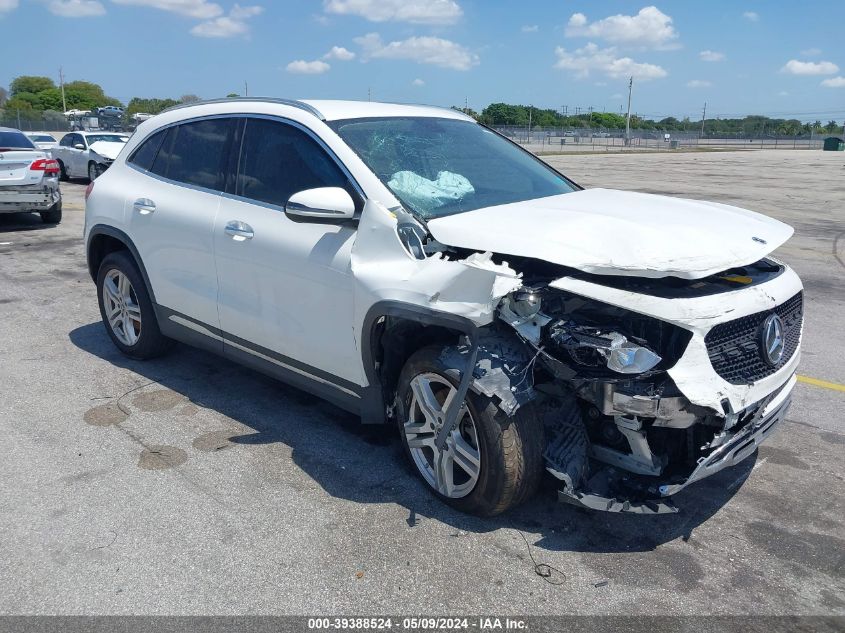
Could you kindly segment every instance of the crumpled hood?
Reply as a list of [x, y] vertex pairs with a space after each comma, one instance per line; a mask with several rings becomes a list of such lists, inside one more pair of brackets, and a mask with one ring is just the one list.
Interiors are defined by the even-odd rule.
[[113, 160], [116, 159], [121, 150], [127, 145], [121, 142], [98, 141], [90, 145], [90, 149], [101, 156], [105, 158]]
[[696, 279], [759, 260], [785, 242], [793, 233], [792, 227], [760, 214], [723, 204], [638, 193], [597, 188], [523, 202], [480, 209], [428, 221], [428, 227], [435, 240], [450, 246], [539, 259], [596, 274], [639, 276], [654, 278], [672, 276], [689, 279]]

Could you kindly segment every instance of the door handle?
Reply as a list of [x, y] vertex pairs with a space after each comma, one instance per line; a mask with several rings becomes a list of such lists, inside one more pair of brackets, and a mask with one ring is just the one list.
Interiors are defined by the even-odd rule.
[[150, 214], [154, 212], [156, 208], [155, 204], [152, 200], [144, 198], [140, 198], [135, 200], [133, 204], [133, 209], [138, 212], [142, 215], [146, 215]]
[[225, 225], [224, 231], [226, 234], [232, 237], [234, 241], [242, 241], [254, 238], [254, 232], [251, 226], [241, 221], [232, 220]]

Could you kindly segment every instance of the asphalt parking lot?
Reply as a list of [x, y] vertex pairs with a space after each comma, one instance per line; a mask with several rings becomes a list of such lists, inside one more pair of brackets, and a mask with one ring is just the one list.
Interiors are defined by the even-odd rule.
[[[394, 435], [363, 432], [355, 418], [315, 398], [212, 355], [181, 346], [165, 358], [141, 364], [119, 355], [100, 324], [95, 288], [87, 272], [82, 239], [84, 182], [63, 184], [65, 220], [57, 227], [44, 227], [38, 217], [0, 216], [0, 430], [6, 438], [0, 466], [0, 613], [5, 614], [650, 614], [845, 614], [845, 414], [845, 342], [845, 155], [831, 152], [778, 150], [754, 152], [557, 156], [546, 159], [582, 184], [715, 200], [756, 210], [793, 224], [797, 234], [777, 254], [797, 269], [805, 284], [807, 310], [800, 375], [826, 384], [799, 383], [789, 418], [771, 440], [743, 464], [689, 488], [678, 497], [679, 515], [651, 517], [591, 513], [557, 503], [551, 485], [530, 503], [505, 516], [486, 521], [458, 514], [431, 497], [405, 464]], [[548, 579], [535, 574], [532, 559], [556, 568]]]

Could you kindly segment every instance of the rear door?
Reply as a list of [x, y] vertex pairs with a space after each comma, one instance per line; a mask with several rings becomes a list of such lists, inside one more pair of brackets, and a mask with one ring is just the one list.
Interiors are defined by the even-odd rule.
[[213, 249], [213, 230], [223, 184], [222, 166], [227, 162], [234, 120], [227, 117], [213, 117], [183, 123], [155, 133], [142, 143], [128, 159], [125, 179], [127, 232], [132, 237], [144, 263], [158, 304], [172, 312], [169, 318], [183, 325], [187, 319], [218, 329], [217, 304], [217, 280]]

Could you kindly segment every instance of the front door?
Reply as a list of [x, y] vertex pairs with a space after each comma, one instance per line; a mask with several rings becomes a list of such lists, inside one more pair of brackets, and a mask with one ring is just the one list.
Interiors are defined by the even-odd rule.
[[362, 384], [361, 357], [356, 348], [352, 328], [353, 284], [349, 257], [356, 231], [353, 223], [327, 223], [293, 220], [284, 214], [284, 205], [294, 192], [317, 187], [344, 187], [360, 200], [343, 171], [325, 149], [300, 127], [282, 121], [257, 117], [245, 119], [234, 196], [223, 196], [214, 229], [214, 246], [219, 285], [218, 311], [223, 335], [239, 353], [249, 353], [319, 377], [322, 372], [357, 385]]

